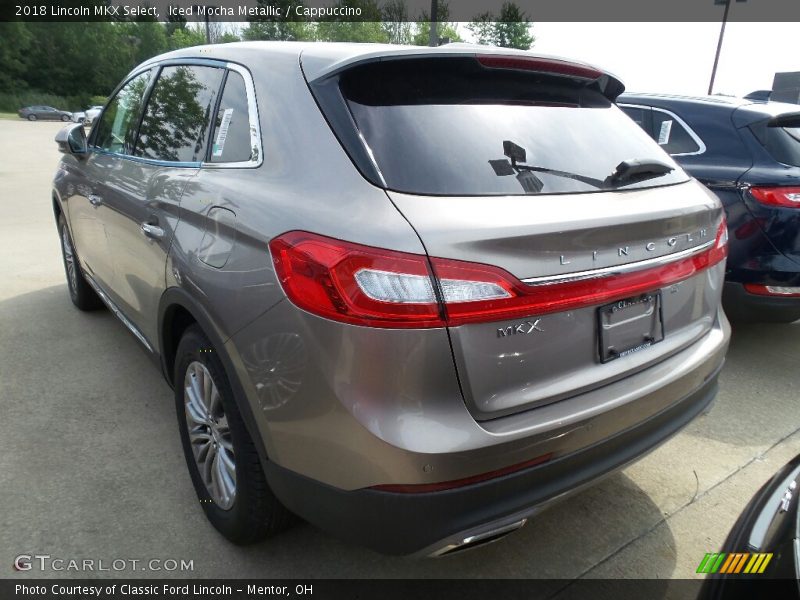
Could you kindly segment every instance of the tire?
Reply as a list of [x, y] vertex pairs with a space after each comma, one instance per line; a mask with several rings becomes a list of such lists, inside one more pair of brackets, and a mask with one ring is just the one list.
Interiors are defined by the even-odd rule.
[[32, 114], [31, 114], [26, 118], [30, 121], [36, 121], [37, 119], [36, 115]]
[[69, 231], [63, 215], [58, 218], [59, 235], [61, 239], [62, 256], [69, 294], [72, 302], [77, 308], [83, 311], [89, 311], [98, 309], [104, 306], [101, 300], [86, 280], [81, 270], [77, 254], [74, 248]]
[[67, 122], [71, 121], [71, 117], [70, 117], [66, 115], [62, 115], [61, 117], [61, 121], [63, 122]]
[[[181, 440], [188, 469], [200, 504], [211, 524], [229, 541], [241, 545], [259, 542], [287, 528], [294, 519], [292, 514], [282, 505], [269, 488], [254, 442], [246, 429], [222, 363], [212, 345], [197, 325], [192, 325], [185, 332], [178, 346], [175, 364], [175, 400]], [[210, 375], [210, 383], [206, 386], [205, 381]], [[194, 441], [190, 441], [190, 426]], [[233, 469], [224, 466], [233, 463]]]

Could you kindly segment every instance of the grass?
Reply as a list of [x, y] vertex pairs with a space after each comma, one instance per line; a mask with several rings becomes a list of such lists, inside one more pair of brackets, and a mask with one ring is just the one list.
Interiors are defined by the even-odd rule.
[[16, 113], [12, 112], [0, 112], [0, 119], [19, 119], [19, 117]]

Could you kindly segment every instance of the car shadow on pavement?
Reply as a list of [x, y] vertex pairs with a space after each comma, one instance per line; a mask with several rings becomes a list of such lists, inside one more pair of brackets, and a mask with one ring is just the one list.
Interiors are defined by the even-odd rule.
[[[431, 578], [540, 578], [569, 579], [581, 576], [663, 521], [662, 509], [628, 476], [619, 473], [565, 500], [530, 520], [523, 529], [493, 544], [447, 557], [423, 560], [384, 556], [340, 541], [303, 522], [265, 543], [239, 548], [227, 542], [206, 522], [193, 490], [182, 455], [171, 391], [133, 336], [107, 310], [84, 314], [72, 307], [64, 284], [0, 301], [0, 346], [6, 358], [0, 362], [0, 390], [7, 409], [0, 430], [6, 451], [0, 459], [0, 491], [6, 511], [0, 522], [0, 560], [9, 563], [20, 548], [45, 552], [55, 556], [103, 557], [110, 562], [114, 557], [166, 557], [193, 561], [192, 572], [122, 572], [109, 575], [154, 577]], [[675, 543], [669, 527], [658, 527], [664, 562], [646, 576], [668, 577], [673, 572]], [[80, 577], [86, 574], [61, 572], [41, 575]], [[638, 576], [630, 572], [618, 576]]]

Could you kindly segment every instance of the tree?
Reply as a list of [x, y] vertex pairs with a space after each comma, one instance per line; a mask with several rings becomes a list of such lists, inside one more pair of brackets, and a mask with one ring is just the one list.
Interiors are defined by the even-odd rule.
[[2, 68], [0, 72], [0, 89], [5, 91], [15, 88], [24, 77], [28, 60], [28, 51], [34, 39], [25, 23], [13, 21], [0, 23], [0, 64]]
[[531, 22], [520, 8], [513, 2], [505, 2], [502, 6], [500, 13], [496, 20], [491, 12], [486, 12], [476, 16], [467, 26], [479, 43], [483, 44], [527, 50], [534, 44], [536, 38], [530, 33]]
[[[439, 1], [437, 8], [437, 35], [440, 41], [447, 40], [450, 42], [459, 42], [463, 41], [457, 31], [457, 23], [448, 21], [449, 15], [449, 3], [445, 1]], [[412, 40], [413, 45], [426, 46], [430, 43], [430, 25], [431, 27], [430, 15], [423, 9], [420, 13], [415, 24], [415, 31]]]
[[318, 40], [323, 41], [389, 43], [389, 36], [381, 24], [382, 14], [376, 0], [339, 0], [335, 6], [345, 8], [360, 8], [360, 20], [356, 22], [346, 20], [346, 17], [326, 19], [318, 23], [316, 30]]
[[35, 43], [30, 45], [24, 79], [31, 88], [65, 96], [89, 96], [98, 92], [107, 93], [113, 89], [128, 70], [133, 66], [130, 47], [123, 43], [119, 23], [99, 22], [87, 26], [83, 23], [57, 23], [31, 22], [26, 25]]
[[127, 36], [127, 40], [123, 39], [131, 51], [131, 67], [166, 51], [169, 47], [165, 24], [152, 20], [136, 20], [138, 21], [123, 22], [116, 24], [123, 36]]
[[178, 49], [206, 44], [205, 32], [200, 29], [192, 27], [177, 28], [170, 37], [169, 40], [169, 45], [171, 49]]
[[218, 36], [215, 43], [228, 43], [241, 41], [241, 38], [234, 31], [229, 30], [222, 32], [222, 34]]
[[406, 6], [405, 0], [389, 0], [384, 6], [382, 10], [382, 27], [387, 36], [390, 43], [397, 44], [410, 44], [413, 38], [412, 25], [408, 19], [408, 10]]
[[[173, 36], [176, 30], [181, 29], [185, 29], [187, 24], [186, 18], [180, 14], [175, 13], [171, 14], [168, 11], [167, 15], [166, 30], [167, 37], [169, 38]], [[171, 7], [176, 5], [170, 5]]]
[[291, 21], [286, 18], [292, 8], [303, 4], [289, 0], [258, 0], [257, 4], [263, 8], [278, 8], [281, 16], [270, 17], [262, 16], [251, 17], [247, 28], [242, 31], [242, 39], [250, 40], [306, 41], [314, 39], [314, 30], [313, 25], [305, 21]]

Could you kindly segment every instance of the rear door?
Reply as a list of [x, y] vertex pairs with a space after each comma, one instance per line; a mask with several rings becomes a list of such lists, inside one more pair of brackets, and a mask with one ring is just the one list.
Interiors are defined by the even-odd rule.
[[[716, 318], [723, 268], [719, 263], [708, 273], [691, 267], [713, 247], [723, 213], [716, 198], [689, 177], [603, 94], [603, 74], [546, 62], [480, 61], [473, 58], [386, 61], [355, 67], [340, 76], [339, 88], [391, 200], [415, 228], [432, 260], [450, 322], [449, 335], [466, 403], [476, 419], [485, 420], [555, 402], [611, 382], [648, 367], [690, 345], [710, 329]], [[662, 166], [655, 171], [619, 178], [618, 165], [631, 159]], [[488, 298], [467, 297], [481, 288], [459, 287], [459, 280], [497, 281], [484, 287]], [[503, 298], [503, 289], [525, 298]], [[449, 267], [448, 260], [462, 261]]]
[[187, 182], [197, 173], [206, 155], [211, 119], [225, 71], [221, 66], [210, 66], [206, 64], [170, 64], [162, 67], [149, 94], [132, 154], [119, 164], [113, 177], [107, 179], [104, 195], [111, 213], [106, 222], [116, 277], [113, 288], [122, 309], [149, 341], [156, 340], [158, 304], [166, 285], [165, 277], [166, 259], [179, 215], [180, 200]]

